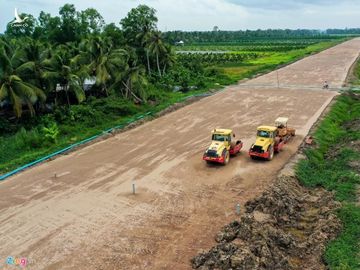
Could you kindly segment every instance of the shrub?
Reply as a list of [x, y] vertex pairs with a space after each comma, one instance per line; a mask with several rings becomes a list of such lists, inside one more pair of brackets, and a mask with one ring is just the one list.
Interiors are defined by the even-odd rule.
[[28, 132], [25, 128], [21, 128], [20, 131], [17, 132], [14, 137], [14, 142], [17, 148], [22, 149], [27, 149], [38, 148], [42, 146], [43, 142], [43, 140], [38, 128], [35, 128], [29, 131]]
[[96, 100], [91, 103], [91, 107], [97, 111], [99, 111], [104, 114], [108, 115], [109, 114], [113, 114], [116, 116], [126, 116], [132, 114], [138, 113], [138, 109], [136, 105], [131, 101], [123, 99], [116, 96], [111, 96], [109, 97], [104, 99], [100, 99]]
[[13, 132], [13, 129], [11, 124], [10, 121], [9, 121], [4, 117], [0, 117], [0, 134], [7, 134]]
[[43, 130], [45, 138], [49, 141], [53, 143], [55, 143], [57, 142], [57, 138], [59, 134], [59, 129], [56, 123], [54, 121], [52, 124], [47, 127], [43, 127], [42, 132]]

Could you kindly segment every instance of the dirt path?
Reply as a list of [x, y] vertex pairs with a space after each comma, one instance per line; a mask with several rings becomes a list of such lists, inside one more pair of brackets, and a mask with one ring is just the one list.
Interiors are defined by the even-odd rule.
[[[252, 88], [251, 84], [272, 84], [277, 75], [276, 71], [248, 82], [248, 87], [232, 86], [220, 93], [202, 100], [134, 129], [34, 168], [0, 183], [0, 267], [8, 256], [29, 258], [29, 269], [190, 269], [189, 259], [201, 249], [210, 248], [214, 243], [212, 238], [221, 227], [234, 218], [234, 206], [258, 195], [272, 182], [276, 174], [296, 151], [303, 137], [336, 93], [319, 89], [309, 90], [306, 86], [321, 86], [324, 79], [340, 86], [344, 80], [348, 69], [357, 57], [360, 49], [360, 39], [356, 39], [296, 63], [280, 70], [282, 84], [303, 85], [303, 89]], [[263, 124], [271, 124], [277, 116], [289, 116], [291, 125], [298, 129], [298, 136], [271, 162], [251, 161], [245, 151], [233, 159], [227, 167], [205, 165], [200, 158], [209, 141], [211, 130], [215, 127], [232, 127], [245, 144], [246, 151], [253, 140], [256, 126]], [[132, 182], [136, 181], [137, 195], [131, 195]]]

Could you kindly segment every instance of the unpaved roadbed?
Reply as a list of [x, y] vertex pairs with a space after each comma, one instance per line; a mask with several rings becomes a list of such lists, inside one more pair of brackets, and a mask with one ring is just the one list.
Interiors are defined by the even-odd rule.
[[[315, 55], [280, 70], [281, 74], [287, 74], [290, 67], [292, 76], [298, 76], [298, 82], [305, 88], [281, 89], [268, 87], [264, 89], [251, 86], [251, 80], [246, 87], [232, 86], [221, 92], [133, 129], [22, 173], [0, 184], [0, 258], [11, 256], [28, 258], [30, 262], [28, 269], [186, 269], [191, 267], [189, 261], [200, 249], [208, 249], [214, 244], [213, 237], [223, 224], [235, 219], [234, 206], [237, 202], [241, 204], [259, 195], [274, 181], [278, 172], [296, 152], [303, 138], [321, 113], [337, 93], [321, 90], [321, 81], [331, 75], [335, 83], [341, 82], [358, 54], [360, 46], [360, 40], [356, 39], [340, 45], [326, 52]], [[228, 166], [206, 166], [201, 159], [202, 153], [209, 143], [211, 130], [216, 127], [230, 127], [244, 142], [247, 150], [253, 141], [256, 127], [261, 124], [271, 124], [279, 115], [291, 118], [289, 124], [298, 130], [298, 136], [271, 162], [251, 161], [245, 152], [232, 159]], [[271, 83], [274, 73], [257, 78]], [[319, 90], [307, 90], [305, 86], [314, 84], [314, 77]], [[131, 195], [132, 181], [136, 181], [137, 195]], [[61, 177], [54, 178], [55, 173]]]

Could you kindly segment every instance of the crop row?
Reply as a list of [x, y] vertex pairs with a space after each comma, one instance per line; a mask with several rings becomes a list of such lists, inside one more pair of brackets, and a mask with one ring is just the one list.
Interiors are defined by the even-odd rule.
[[184, 63], [195, 62], [200, 63], [204, 65], [225, 64], [228, 63], [237, 63], [252, 59], [257, 59], [260, 55], [261, 54], [253, 53], [243, 53], [239, 54], [229, 53], [182, 53], [177, 55], [177, 57], [179, 61]]
[[239, 45], [235, 46], [227, 45], [222, 46], [214, 45], [199, 46], [199, 45], [188, 46], [178, 47], [175, 49], [182, 51], [231, 51], [264, 52], [285, 52], [293, 50], [303, 49], [309, 46], [311, 44], [293, 44], [291, 45], [285, 44], [277, 45], [265, 45], [257, 46], [249, 45], [251, 46], [245, 45]]

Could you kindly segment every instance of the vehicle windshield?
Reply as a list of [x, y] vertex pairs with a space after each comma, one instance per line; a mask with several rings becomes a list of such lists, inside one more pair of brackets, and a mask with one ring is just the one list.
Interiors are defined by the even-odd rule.
[[213, 134], [212, 136], [212, 140], [217, 141], [222, 141], [220, 142], [229, 141], [232, 140], [229, 138], [232, 138], [228, 135]]
[[257, 136], [266, 138], [270, 138], [270, 132], [267, 131], [259, 130], [257, 134]]

